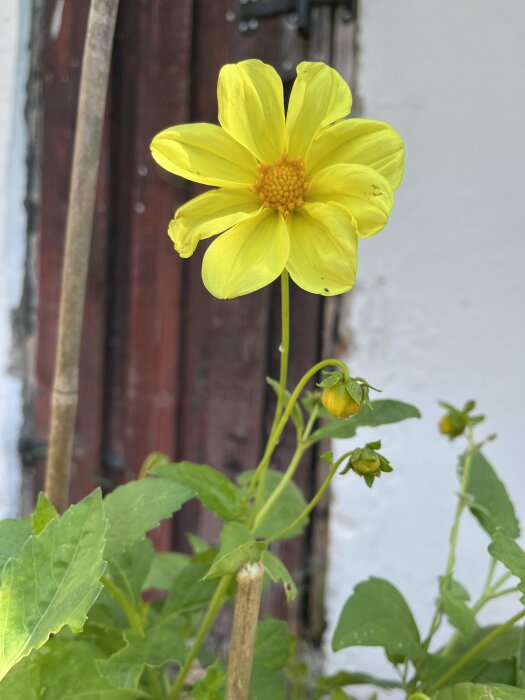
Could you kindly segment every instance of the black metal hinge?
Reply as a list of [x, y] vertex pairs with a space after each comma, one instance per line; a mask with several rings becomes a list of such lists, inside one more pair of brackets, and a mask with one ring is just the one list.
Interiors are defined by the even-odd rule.
[[341, 21], [350, 22], [355, 20], [357, 12], [357, 0], [239, 0], [238, 26], [240, 33], [252, 33], [257, 30], [262, 19], [287, 15], [291, 15], [298, 30], [303, 36], [308, 36], [310, 31], [311, 11], [314, 7], [328, 6], [341, 8]]

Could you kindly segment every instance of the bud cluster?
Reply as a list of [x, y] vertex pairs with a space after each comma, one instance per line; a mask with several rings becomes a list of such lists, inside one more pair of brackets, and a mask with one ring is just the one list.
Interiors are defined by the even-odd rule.
[[347, 463], [340, 473], [345, 474], [351, 470], [363, 477], [368, 486], [372, 487], [375, 479], [380, 477], [382, 472], [392, 472], [393, 468], [388, 459], [378, 452], [381, 447], [381, 442], [380, 440], [368, 443], [364, 447], [356, 448], [350, 453]]

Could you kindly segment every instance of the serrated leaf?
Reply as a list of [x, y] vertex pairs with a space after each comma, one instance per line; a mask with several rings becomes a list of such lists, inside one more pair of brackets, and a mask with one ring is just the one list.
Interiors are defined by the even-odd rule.
[[104, 653], [99, 647], [82, 637], [67, 639], [57, 637], [50, 640], [46, 645], [17, 664], [0, 683], [0, 699], [6, 700], [139, 700], [151, 697], [140, 690], [115, 689], [109, 682], [98, 673], [95, 663]]
[[441, 593], [441, 600], [445, 612], [452, 626], [456, 628], [464, 640], [470, 639], [476, 631], [477, 625], [474, 613], [466, 604], [461, 595], [456, 595], [452, 589], [444, 590]]
[[[255, 537], [269, 539], [281, 532], [295, 520], [303, 511], [307, 505], [301, 491], [292, 480], [286, 486], [280, 497], [274, 504], [267, 517], [255, 532]], [[266, 476], [265, 493], [265, 501], [269, 498], [272, 492], [276, 489], [283, 477], [281, 472], [269, 469]], [[307, 518], [293, 530], [287, 533], [284, 539], [296, 536], [301, 533], [308, 522]], [[239, 478], [241, 485], [248, 484], [254, 471], [246, 471], [241, 474]]]
[[312, 436], [316, 440], [327, 438], [350, 438], [355, 436], [358, 428], [364, 426], [369, 426], [373, 427], [388, 424], [399, 422], [411, 418], [420, 418], [421, 414], [417, 408], [409, 404], [398, 401], [386, 399], [371, 401], [371, 407], [365, 405], [363, 409], [357, 414], [346, 421], [332, 421], [316, 431]]
[[142, 590], [147, 590], [153, 588], [164, 590], [168, 590], [172, 587], [174, 580], [190, 562], [190, 557], [184, 554], [172, 552], [159, 552], [155, 553], [148, 573], [142, 585]]
[[[304, 417], [302, 411], [298, 402], [296, 402], [292, 409], [291, 418], [298, 434], [302, 434], [304, 427]], [[270, 377], [266, 377], [266, 381], [273, 390], [278, 397], [279, 395], [280, 387], [279, 383]], [[290, 401], [291, 395], [289, 391], [285, 389], [284, 396], [284, 407], [286, 407]]]
[[18, 557], [25, 542], [30, 538], [33, 533], [32, 524], [28, 517], [23, 519], [8, 519], [0, 520], [0, 580], [1, 582], [2, 571], [7, 560], [14, 557]]
[[0, 597], [0, 679], [19, 661], [32, 650], [43, 645], [51, 634], [55, 634], [67, 624], [75, 633], [82, 629], [88, 612], [101, 590], [100, 578], [105, 568], [103, 559], [104, 537], [106, 526], [100, 491], [98, 489], [81, 502], [69, 508], [61, 518], [51, 521], [39, 536], [32, 536], [26, 541], [17, 559], [8, 560], [4, 569]]
[[489, 553], [495, 558], [505, 565], [513, 575], [517, 576], [525, 584], [525, 553], [509, 534], [508, 532], [500, 528], [495, 531], [492, 541], [488, 548]]
[[334, 635], [332, 644], [334, 652], [352, 646], [381, 646], [388, 654], [405, 656], [413, 661], [425, 659], [425, 651], [420, 643], [419, 631], [409, 608], [400, 592], [386, 580], [372, 577], [356, 586], [353, 593], [347, 601], [340, 616]]
[[126, 550], [135, 542], [143, 538], [147, 532], [158, 526], [161, 521], [180, 509], [182, 505], [193, 497], [193, 492], [183, 486], [168, 479], [157, 477], [148, 477], [136, 481], [132, 481], [118, 487], [104, 498], [104, 509], [108, 524], [106, 548], [104, 554], [105, 558], [109, 559]]
[[126, 633], [126, 645], [107, 659], [97, 661], [97, 667], [101, 675], [108, 679], [115, 688], [137, 688], [145, 667], [160, 667], [171, 661], [182, 662], [186, 653], [186, 649], [182, 631], [183, 621], [180, 619], [168, 618], [148, 629], [143, 637], [131, 631]]
[[38, 495], [37, 503], [34, 511], [31, 516], [32, 527], [35, 535], [39, 535], [42, 532], [49, 522], [60, 516], [53, 504], [49, 501], [44, 493], [40, 492]]
[[269, 551], [265, 551], [262, 558], [266, 572], [273, 581], [276, 582], [281, 581], [284, 588], [287, 600], [292, 601], [297, 597], [298, 591], [297, 587], [290, 573], [284, 564], [279, 558]]
[[525, 700], [525, 690], [501, 684], [493, 685], [469, 683], [460, 683], [458, 684], [444, 688], [436, 693], [433, 697], [433, 700]]
[[491, 535], [495, 532], [496, 528], [501, 527], [507, 531], [514, 538], [519, 536], [519, 525], [513, 505], [502, 482], [498, 478], [495, 471], [482, 453], [478, 451], [473, 456], [468, 482], [466, 486], [466, 491], [473, 499], [469, 506], [473, 514], [478, 520], [482, 527]]
[[152, 473], [166, 478], [191, 490], [194, 497], [198, 498], [207, 509], [222, 519], [230, 521], [242, 520], [245, 516], [246, 506], [241, 492], [226, 476], [209, 466], [184, 461], [179, 463], [165, 464], [153, 468]]
[[273, 670], [278, 670], [284, 667], [288, 659], [290, 652], [290, 640], [286, 622], [279, 620], [270, 618], [263, 621], [258, 624], [257, 629], [253, 660], [254, 664], [258, 664]]

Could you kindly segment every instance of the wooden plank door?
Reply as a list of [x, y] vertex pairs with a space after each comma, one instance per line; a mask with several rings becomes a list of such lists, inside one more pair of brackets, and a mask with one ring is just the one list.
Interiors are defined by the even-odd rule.
[[[242, 469], [254, 468], [261, 454], [275, 403], [264, 377], [278, 375], [280, 331], [280, 304], [278, 283], [245, 297], [221, 302], [208, 295], [199, 276], [203, 250], [184, 263], [174, 252], [165, 230], [175, 209], [198, 190], [160, 171], [149, 156], [149, 142], [156, 132], [172, 124], [191, 121], [217, 121], [216, 82], [221, 65], [254, 56], [276, 65], [285, 78], [292, 78], [294, 64], [306, 57], [331, 61], [333, 17], [331, 11], [317, 8], [310, 40], [298, 39], [294, 18], [265, 20], [255, 33], [239, 32], [239, 5], [231, 0], [122, 0], [117, 24], [101, 163], [82, 344], [80, 395], [74, 447], [71, 499], [76, 502], [98, 484], [107, 490], [134, 477], [148, 454], [155, 449], [177, 458], [207, 463], [234, 478]], [[37, 348], [28, 422], [37, 438], [47, 439], [58, 312], [61, 263], [81, 57], [89, 3], [85, 0], [45, 0], [40, 29], [44, 40], [41, 61], [42, 111], [39, 164], [40, 200], [38, 226]], [[320, 358], [325, 313], [322, 300], [293, 286], [290, 384]], [[185, 549], [188, 530], [214, 543], [218, 536], [218, 522], [194, 502], [153, 535], [158, 547]], [[297, 581], [307, 575], [315, 535], [311, 532], [282, 546], [282, 554]], [[298, 608], [287, 609], [280, 593], [275, 592], [266, 604], [277, 614], [289, 615], [294, 625], [308, 607], [304, 599]], [[308, 498], [316, 482], [316, 455], [311, 455], [302, 466], [297, 479]], [[290, 456], [292, 439], [287, 435], [273, 466], [283, 468]], [[42, 480], [42, 464], [34, 472], [37, 487]]]

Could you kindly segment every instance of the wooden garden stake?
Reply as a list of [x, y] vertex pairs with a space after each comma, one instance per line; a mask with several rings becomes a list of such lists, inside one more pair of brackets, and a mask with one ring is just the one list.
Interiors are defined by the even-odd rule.
[[235, 600], [234, 613], [230, 645], [226, 694], [226, 700], [248, 700], [257, 625], [259, 614], [264, 569], [262, 563], [253, 563], [242, 566], [237, 575], [237, 590]]
[[92, 0], [88, 20], [81, 76], [66, 229], [55, 371], [51, 402], [50, 440], [46, 468], [45, 492], [60, 512], [68, 506], [72, 448], [78, 395], [78, 369], [86, 284], [105, 106], [109, 71], [118, 4], [118, 0]]

